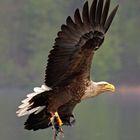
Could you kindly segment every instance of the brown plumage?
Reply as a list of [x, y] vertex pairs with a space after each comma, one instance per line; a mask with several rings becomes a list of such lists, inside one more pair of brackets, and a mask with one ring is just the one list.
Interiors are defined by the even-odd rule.
[[23, 103], [19, 108], [21, 109], [17, 112], [18, 116], [21, 116], [29, 114], [29, 116], [25, 124], [25, 128], [30, 130], [32, 129], [34, 130], [46, 128], [54, 124], [55, 129], [58, 130], [55, 126], [61, 127], [54, 121], [56, 125], [51, 122], [51, 118], [57, 111], [64, 125], [72, 125], [74, 122], [74, 116], [72, 112], [77, 103], [84, 99], [96, 96], [100, 93], [107, 91], [114, 91], [114, 86], [106, 82], [95, 82], [91, 81], [90, 76], [90, 72], [92, 60], [94, 53], [99, 49], [102, 44], [104, 40], [105, 34], [108, 30], [110, 26], [118, 8], [118, 5], [114, 8], [112, 12], [108, 15], [110, 4], [110, 0], [93, 0], [90, 10], [87, 2], [86, 1], [83, 7], [82, 14], [80, 14], [79, 9], [76, 9], [74, 16], [74, 20], [69, 16], [66, 20], [66, 24], [61, 25], [61, 31], [58, 32], [53, 48], [50, 52], [48, 59], [48, 64], [46, 70], [45, 83], [42, 87], [34, 89], [34, 93], [27, 95], [28, 98], [22, 101]]

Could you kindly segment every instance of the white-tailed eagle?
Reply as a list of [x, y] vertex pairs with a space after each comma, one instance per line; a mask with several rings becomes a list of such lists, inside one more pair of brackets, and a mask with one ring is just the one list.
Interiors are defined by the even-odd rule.
[[75, 106], [83, 100], [89, 98], [94, 97], [104, 92], [111, 91], [111, 92], [115, 91], [115, 87], [107, 82], [95, 82], [91, 80], [90, 75], [90, 71], [93, 57], [96, 52], [100, 47], [104, 41], [105, 35], [109, 28], [115, 15], [118, 8], [118, 4], [109, 14], [110, 0], [93, 0], [91, 7], [89, 8], [88, 2], [85, 2], [81, 15], [78, 8], [74, 14], [74, 20], [69, 15], [66, 20], [66, 24], [61, 25], [61, 31], [58, 32], [53, 48], [50, 52], [48, 59], [48, 63], [46, 69], [46, 73], [45, 80], [44, 84], [40, 87], [35, 87], [34, 92], [27, 95], [27, 98], [22, 101], [22, 105], [20, 105], [17, 114], [19, 116], [30, 115], [25, 123], [25, 128], [29, 130], [35, 130], [47, 128], [52, 126], [55, 133], [54, 138], [55, 139], [57, 135], [62, 133], [62, 125], [72, 125], [75, 121], [73, 113], [72, 113]]

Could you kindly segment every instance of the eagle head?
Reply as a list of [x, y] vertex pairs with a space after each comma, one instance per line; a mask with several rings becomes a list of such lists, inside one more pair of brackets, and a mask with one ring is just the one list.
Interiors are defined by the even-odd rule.
[[115, 86], [114, 85], [107, 82], [101, 81], [103, 82], [96, 82], [96, 87], [95, 85], [96, 89], [96, 92], [99, 94], [105, 92], [115, 92]]
[[115, 92], [115, 86], [114, 85], [104, 81], [99, 82], [95, 82], [91, 81], [85, 92], [85, 93], [82, 98], [82, 100], [85, 99], [97, 96], [98, 95], [105, 92]]

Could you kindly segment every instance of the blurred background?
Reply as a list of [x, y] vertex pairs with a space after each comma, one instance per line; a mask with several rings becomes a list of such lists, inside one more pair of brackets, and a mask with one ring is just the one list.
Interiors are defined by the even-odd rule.
[[[34, 86], [40, 86], [44, 81], [44, 73], [47, 61], [47, 56], [53, 45], [57, 32], [60, 30], [61, 24], [65, 23], [65, 19], [69, 15], [73, 16], [74, 11], [77, 7], [81, 8], [85, 0], [0, 0], [0, 140], [37, 140], [52, 139], [52, 134], [51, 129], [34, 132], [24, 130], [23, 125], [26, 117], [21, 118], [17, 118], [15, 113], [20, 102], [24, 98], [26, 94], [31, 92]], [[86, 140], [84, 139], [93, 140], [138, 140], [140, 137], [139, 129], [140, 131], [140, 44], [140, 0], [112, 0], [111, 8], [119, 3], [120, 6], [112, 25], [106, 36], [105, 41], [101, 49], [99, 49], [94, 58], [92, 73], [92, 78], [96, 81], [109, 81], [113, 83], [117, 86], [116, 94], [103, 94], [99, 97], [82, 102], [74, 111], [77, 121], [74, 127], [64, 128], [65, 132], [65, 139], [70, 140]], [[89, 1], [90, 4], [92, 0]]]

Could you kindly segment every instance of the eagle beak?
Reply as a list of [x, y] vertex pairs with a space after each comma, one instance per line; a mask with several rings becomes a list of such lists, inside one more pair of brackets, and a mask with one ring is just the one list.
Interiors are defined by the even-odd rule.
[[105, 87], [106, 90], [110, 92], [115, 92], [115, 86], [111, 84], [107, 84]]

